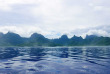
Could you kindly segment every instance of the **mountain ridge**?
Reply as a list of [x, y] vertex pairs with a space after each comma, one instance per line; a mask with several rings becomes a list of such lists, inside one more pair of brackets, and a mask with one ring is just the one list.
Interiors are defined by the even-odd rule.
[[106, 37], [100, 36], [101, 37], [94, 35], [86, 35], [85, 39], [83, 39], [80, 35], [79, 37], [74, 35], [74, 36], [70, 38], [69, 39], [67, 35], [63, 35], [59, 38], [51, 39], [45, 38], [42, 34], [34, 33], [28, 38], [22, 37], [18, 34], [11, 32], [9, 32], [5, 34], [1, 33], [0, 34], [0, 46], [109, 46], [110, 44], [110, 37]]

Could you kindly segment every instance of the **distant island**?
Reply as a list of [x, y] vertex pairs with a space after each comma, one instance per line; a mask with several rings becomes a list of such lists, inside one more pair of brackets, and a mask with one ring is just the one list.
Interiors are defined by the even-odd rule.
[[59, 38], [55, 39], [50, 39], [46, 38], [42, 35], [37, 33], [32, 34], [31, 37], [27, 38], [21, 37], [20, 35], [10, 32], [9, 32], [6, 34], [0, 33], [0, 46], [109, 46], [110, 44], [110, 37], [105, 37], [101, 36], [99, 37], [95, 35], [86, 35], [85, 39], [84, 40], [81, 36], [79, 37], [74, 35], [72, 38], [68, 38], [68, 37], [67, 35], [63, 35]]

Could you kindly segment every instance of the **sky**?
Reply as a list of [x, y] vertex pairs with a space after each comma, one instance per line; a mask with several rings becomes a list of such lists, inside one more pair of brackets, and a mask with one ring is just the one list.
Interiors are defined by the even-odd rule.
[[85, 34], [92, 35], [96, 35], [101, 36], [110, 37], [110, 0], [0, 0], [0, 32], [7, 33], [8, 31], [16, 33], [22, 36], [23, 37], [30, 37], [30, 35], [36, 32], [41, 34], [48, 38], [57, 38], [64, 34], [66, 34], [70, 37], [74, 36], [75, 35], [84, 37], [87, 35]]

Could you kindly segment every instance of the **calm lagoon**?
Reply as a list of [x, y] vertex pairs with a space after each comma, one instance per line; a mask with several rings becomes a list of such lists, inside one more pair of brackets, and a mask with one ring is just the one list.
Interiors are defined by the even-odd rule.
[[0, 74], [109, 74], [110, 72], [110, 47], [1, 47], [0, 50]]

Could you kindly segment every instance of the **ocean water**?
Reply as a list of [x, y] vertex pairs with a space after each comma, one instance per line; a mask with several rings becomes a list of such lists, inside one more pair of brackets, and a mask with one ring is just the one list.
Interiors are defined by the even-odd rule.
[[110, 47], [1, 47], [0, 50], [0, 74], [110, 74]]

